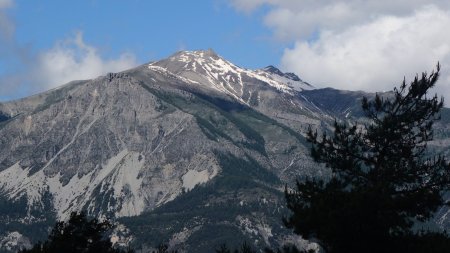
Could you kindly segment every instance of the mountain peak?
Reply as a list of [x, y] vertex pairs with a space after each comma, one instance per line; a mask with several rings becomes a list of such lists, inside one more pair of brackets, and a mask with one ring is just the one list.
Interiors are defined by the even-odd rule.
[[277, 68], [272, 65], [270, 65], [262, 69], [264, 70], [264, 71], [272, 74], [276, 74], [280, 76], [282, 76], [285, 74]]
[[295, 81], [303, 81], [294, 73], [290, 72], [286, 72], [285, 75], [287, 77], [290, 79], [294, 80]]
[[296, 81], [302, 81], [296, 74], [289, 72], [283, 73], [285, 72], [283, 72], [277, 68], [271, 65], [270, 65], [266, 67], [262, 69], [262, 70], [271, 74], [275, 74], [282, 77], [285, 77], [291, 80]]
[[186, 51], [180, 51], [169, 57], [169, 59], [179, 61], [183, 61], [197, 59], [199, 58], [204, 59], [208, 59], [212, 58], [213, 59], [217, 59], [221, 58], [212, 48], [205, 50], [196, 50], [190, 51], [184, 50]]
[[202, 52], [204, 54], [208, 56], [218, 56], [216, 52], [211, 48], [210, 48], [206, 50], [200, 50], [197, 52]]
[[312, 88], [310, 85], [302, 81], [299, 77], [292, 73], [284, 73], [274, 66], [269, 66], [263, 69], [253, 70], [242, 68], [228, 61], [217, 54], [211, 49], [206, 50], [186, 51], [180, 51], [165, 59], [150, 64], [149, 68], [155, 71], [170, 75], [182, 80], [189, 84], [202, 86], [208, 89], [212, 89], [231, 96], [244, 103], [248, 103], [248, 94], [243, 90], [247, 89], [245, 83], [264, 83], [278, 90], [291, 94], [294, 90], [299, 91]]

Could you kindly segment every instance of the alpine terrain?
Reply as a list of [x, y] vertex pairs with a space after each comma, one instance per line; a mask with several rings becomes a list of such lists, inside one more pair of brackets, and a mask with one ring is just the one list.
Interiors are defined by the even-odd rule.
[[[284, 73], [272, 66], [261, 69], [251, 70], [239, 67], [222, 58], [211, 50], [178, 52], [168, 58], [119, 73], [110, 73], [95, 79], [74, 81], [52, 90], [29, 97], [0, 104], [0, 252], [16, 251], [46, 237], [49, 230], [56, 220], [67, 219], [72, 211], [86, 210], [90, 216], [111, 218], [116, 224], [116, 230], [111, 239], [120, 245], [130, 245], [139, 251], [147, 252], [160, 243], [165, 243], [181, 252], [211, 252], [222, 243], [240, 244], [245, 240], [261, 248], [268, 246], [277, 247], [287, 241], [292, 241], [304, 248], [316, 248], [313, 244], [296, 237], [283, 226], [281, 219], [287, 212], [285, 208], [284, 187], [303, 177], [327, 177], [330, 173], [327, 169], [314, 163], [309, 154], [310, 146], [304, 137], [309, 126], [324, 131], [330, 130], [334, 120], [363, 123], [360, 101], [363, 96], [374, 96], [368, 93], [316, 88], [292, 73]], [[444, 109], [435, 130], [436, 140], [429, 145], [436, 152], [449, 156], [450, 130], [450, 110]], [[435, 227], [450, 228], [450, 212], [443, 208], [435, 218]]]

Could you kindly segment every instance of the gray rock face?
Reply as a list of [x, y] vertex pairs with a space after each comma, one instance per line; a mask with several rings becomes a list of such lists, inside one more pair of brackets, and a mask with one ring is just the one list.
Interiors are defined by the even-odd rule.
[[[223, 242], [248, 238], [262, 247], [282, 243], [290, 232], [282, 229], [280, 218], [284, 211], [283, 185], [303, 176], [328, 176], [328, 171], [314, 163], [309, 157], [307, 144], [303, 135], [309, 126], [326, 129], [336, 116], [345, 120], [360, 116], [355, 105], [362, 94], [329, 90], [316, 90], [295, 75], [270, 68], [253, 71], [241, 68], [225, 60], [212, 51], [179, 52], [166, 59], [148, 64], [120, 73], [111, 73], [93, 80], [75, 81], [53, 90], [27, 98], [0, 104], [0, 198], [13, 207], [0, 206], [0, 221], [11, 225], [0, 230], [0, 236], [6, 236], [17, 230], [32, 241], [40, 238], [25, 228], [31, 226], [47, 228], [55, 219], [66, 219], [71, 211], [87, 210], [90, 215], [111, 217], [128, 227], [134, 246], [146, 249], [164, 240], [184, 252], [210, 252], [212, 248]], [[209, 240], [210, 232], [218, 229], [224, 233]], [[448, 122], [443, 122], [439, 129], [448, 130]], [[13, 215], [16, 207], [24, 211]], [[334, 103], [325, 98], [335, 96]], [[442, 135], [441, 142], [449, 139]], [[435, 144], [443, 149], [442, 142]], [[304, 247], [312, 247], [305, 241]], [[441, 224], [449, 223], [445, 218]]]
[[[190, 170], [203, 172], [206, 179], [212, 178], [219, 170], [213, 159], [211, 144], [200, 137], [202, 133], [197, 125], [193, 116], [168, 105], [164, 109], [164, 103], [141, 86], [138, 81], [124, 75], [110, 74], [73, 89], [58, 102], [46, 105], [44, 109], [37, 108], [31, 112], [18, 115], [0, 130], [3, 134], [2, 145], [11, 149], [1, 153], [2, 163], [0, 167], [4, 192], [11, 198], [18, 198], [23, 194], [27, 194], [29, 209], [37, 206], [44, 191], [49, 190], [54, 198], [59, 217], [63, 218], [72, 211], [84, 206], [93, 213], [113, 212], [114, 216], [135, 215], [174, 198], [181, 192], [182, 184], [181, 177]], [[101, 197], [115, 199], [114, 204], [109, 204], [101, 208], [92, 199]], [[28, 174], [17, 185], [10, 182], [20, 175]]]

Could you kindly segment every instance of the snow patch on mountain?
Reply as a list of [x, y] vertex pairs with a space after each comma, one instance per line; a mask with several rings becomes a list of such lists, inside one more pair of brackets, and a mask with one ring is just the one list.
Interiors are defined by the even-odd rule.
[[304, 82], [294, 74], [292, 73], [284, 73], [282, 72], [278, 69], [272, 66], [270, 66], [265, 68], [256, 70], [254, 72], [261, 76], [263, 76], [270, 79], [271, 80], [281, 84], [290, 88], [297, 91], [310, 90], [314, 89], [315, 88], [308, 83]]
[[[149, 69], [172, 75], [185, 77], [188, 83], [195, 83], [218, 91], [230, 95], [246, 105], [249, 101], [244, 100], [246, 84], [246, 80], [257, 80], [274, 88], [279, 91], [292, 95], [297, 91], [308, 90], [314, 88], [307, 83], [300, 80], [295, 74], [289, 73], [283, 73], [277, 69], [277, 71], [269, 71], [265, 69], [253, 70], [242, 68], [224, 59], [211, 50], [201, 51], [182, 51], [164, 60], [157, 62], [153, 62], [148, 65]], [[201, 81], [195, 79], [201, 78]]]
[[178, 79], [184, 82], [189, 83], [195, 84], [199, 84], [199, 83], [193, 80], [186, 78], [182, 76], [177, 75], [171, 72], [167, 69], [163, 67], [152, 65], [155, 63], [150, 63], [148, 66], [149, 69], [155, 71], [173, 78]]

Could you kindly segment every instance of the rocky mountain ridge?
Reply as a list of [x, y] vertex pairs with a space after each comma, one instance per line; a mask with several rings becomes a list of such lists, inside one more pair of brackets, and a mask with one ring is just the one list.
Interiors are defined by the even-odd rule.
[[[239, 242], [244, 237], [260, 246], [275, 246], [290, 239], [290, 232], [283, 228], [280, 219], [284, 211], [283, 185], [301, 177], [326, 177], [329, 172], [311, 160], [304, 136], [306, 128], [310, 126], [326, 131], [335, 119], [352, 121], [360, 116], [358, 102], [365, 93], [339, 91], [331, 89], [316, 89], [292, 73], [284, 73], [272, 66], [257, 70], [250, 70], [239, 67], [224, 59], [211, 50], [203, 51], [182, 51], [162, 60], [143, 65], [120, 73], [111, 73], [91, 80], [75, 81], [50, 91], [22, 99], [0, 104], [0, 222], [7, 224], [0, 231], [5, 236], [18, 232], [27, 240], [36, 241], [55, 219], [65, 219], [72, 211], [87, 210], [90, 215], [112, 218], [121, 224], [134, 246], [145, 252], [152, 246], [164, 241], [184, 252], [207, 252], [222, 242]], [[443, 132], [439, 142], [434, 143], [437, 150], [446, 150], [448, 122], [444, 121], [440, 127]], [[442, 224], [448, 224], [447, 212], [441, 211]], [[304, 247], [314, 247], [301, 239]], [[211, 231], [223, 231], [218, 234]]]

